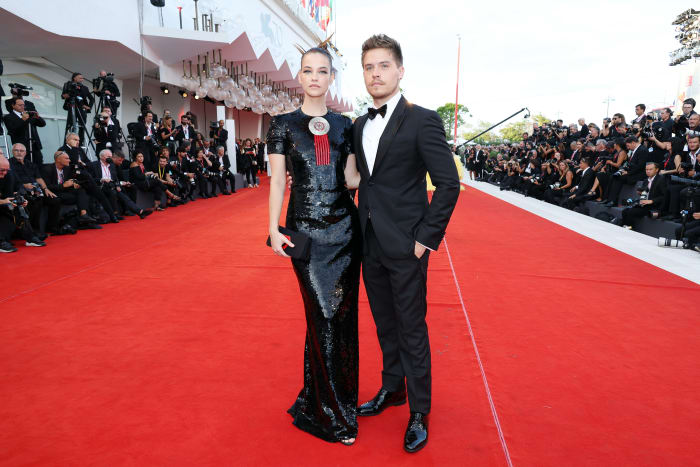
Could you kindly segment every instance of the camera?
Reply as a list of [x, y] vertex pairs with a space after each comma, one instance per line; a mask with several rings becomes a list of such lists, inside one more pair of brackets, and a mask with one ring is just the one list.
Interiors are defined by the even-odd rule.
[[29, 96], [29, 90], [33, 90], [33, 88], [29, 86], [24, 85], [17, 83], [9, 83], [8, 86], [12, 92], [13, 89], [15, 94], [19, 97], [25, 96]]
[[689, 244], [683, 240], [679, 240], [662, 237], [658, 237], [658, 247], [667, 247], [674, 248], [685, 249], [689, 248]]

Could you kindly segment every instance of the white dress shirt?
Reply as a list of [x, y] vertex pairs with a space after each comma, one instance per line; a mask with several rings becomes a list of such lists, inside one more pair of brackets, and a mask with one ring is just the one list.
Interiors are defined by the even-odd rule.
[[380, 139], [392, 114], [396, 107], [401, 97], [401, 93], [397, 92], [390, 100], [386, 102], [387, 107], [386, 116], [376, 115], [374, 119], [367, 119], [363, 129], [362, 140], [362, 145], [370, 174], [372, 173], [376, 158]]

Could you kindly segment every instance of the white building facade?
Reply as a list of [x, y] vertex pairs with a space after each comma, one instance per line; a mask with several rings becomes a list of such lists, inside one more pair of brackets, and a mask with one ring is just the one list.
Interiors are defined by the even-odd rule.
[[[211, 121], [226, 119], [230, 139], [264, 137], [271, 114], [289, 112], [298, 101], [292, 98], [302, 92], [296, 79], [300, 64], [300, 53], [295, 45], [307, 50], [326, 38], [325, 32], [307, 16], [300, 0], [165, 0], [162, 8], [158, 1], [130, 0], [108, 3], [93, 0], [77, 4], [66, 0], [3, 0], [0, 4], [0, 56], [4, 65], [4, 74], [0, 78], [4, 92], [9, 96], [8, 83], [19, 83], [33, 87], [28, 97], [48, 124], [39, 130], [43, 145], [45, 162], [49, 162], [54, 150], [63, 143], [67, 113], [62, 107], [61, 88], [74, 71], [85, 75], [87, 87], [92, 88], [88, 80], [97, 76], [101, 69], [113, 73], [121, 94], [118, 116], [126, 133], [126, 124], [136, 120], [140, 110], [139, 97], [151, 96], [154, 111], [160, 116], [167, 108], [176, 119], [189, 110], [197, 117], [197, 129], [207, 137]], [[328, 94], [327, 107], [340, 112], [351, 111], [351, 97], [343, 95], [342, 86], [345, 65], [342, 56], [332, 50], [337, 79]], [[227, 87], [226, 76], [215, 79], [213, 89], [208, 89], [209, 99], [196, 98], [192, 80], [206, 85], [205, 63], [211, 69], [220, 64], [234, 81], [233, 87]], [[88, 115], [88, 125], [93, 124], [93, 112]]]

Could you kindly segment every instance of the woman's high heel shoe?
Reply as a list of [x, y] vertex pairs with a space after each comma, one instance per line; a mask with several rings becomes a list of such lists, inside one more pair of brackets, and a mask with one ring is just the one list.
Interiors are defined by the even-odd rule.
[[340, 442], [344, 445], [349, 446], [353, 445], [356, 440], [356, 438], [352, 437], [354, 438], [345, 438], [340, 440]]

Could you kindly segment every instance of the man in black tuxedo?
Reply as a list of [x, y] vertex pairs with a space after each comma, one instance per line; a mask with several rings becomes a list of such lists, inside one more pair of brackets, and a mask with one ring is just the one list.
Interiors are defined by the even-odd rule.
[[639, 104], [635, 106], [635, 117], [632, 121], [632, 124], [638, 123], [642, 129], [645, 125], [647, 120], [646, 112], [646, 108], [645, 104]]
[[644, 189], [648, 192], [647, 199], [640, 200], [639, 205], [624, 209], [622, 213], [621, 225], [631, 228], [635, 219], [649, 216], [652, 210], [657, 210], [661, 215], [666, 201], [667, 191], [667, 181], [664, 175], [659, 175], [659, 166], [656, 162], [647, 161], [645, 168], [647, 179]]
[[120, 144], [119, 142], [121, 129], [119, 121], [113, 116], [109, 107], [104, 107], [94, 126], [94, 137], [96, 141], [96, 151], [98, 154], [104, 149], [109, 149], [113, 151], [119, 148]]
[[625, 139], [626, 146], [628, 151], [628, 158], [625, 164], [625, 168], [620, 170], [620, 176], [613, 176], [611, 183], [606, 206], [609, 207], [616, 206], [618, 201], [619, 195], [622, 189], [623, 185], [628, 184], [633, 185], [644, 178], [648, 151], [645, 146], [640, 144], [637, 137], [630, 136]]
[[222, 146], [226, 149], [226, 145], [228, 138], [228, 131], [224, 128], [224, 124], [225, 124], [224, 120], [219, 120], [217, 128], [210, 130], [209, 136], [214, 139], [214, 147]]
[[29, 158], [35, 165], [40, 166], [43, 164], [42, 145], [38, 134], [37, 127], [45, 127], [46, 123], [42, 117], [35, 111], [30, 111], [25, 109], [25, 101], [20, 97], [13, 97], [10, 101], [12, 110], [6, 115], [3, 118], [5, 124], [13, 145], [19, 143], [27, 149]]
[[47, 230], [52, 233], [60, 233], [59, 226], [60, 208], [62, 204], [69, 205], [76, 205], [79, 210], [79, 222], [83, 227], [94, 228], [102, 228], [95, 225], [95, 219], [86, 214], [89, 207], [89, 197], [87, 192], [77, 181], [78, 177], [68, 155], [65, 151], [59, 150], [54, 155], [55, 164], [48, 164], [43, 167], [43, 178], [49, 190], [56, 194], [56, 198], [46, 199], [49, 204], [49, 212]]
[[190, 143], [190, 153], [194, 156], [193, 150], [194, 146], [193, 142], [196, 136], [196, 132], [193, 126], [191, 125], [189, 117], [186, 115], [181, 116], [181, 125], [178, 125], [176, 129], [178, 130], [176, 136], [176, 140], [178, 144], [178, 147], [182, 147], [186, 143]]
[[79, 136], [75, 133], [69, 133], [65, 136], [65, 144], [58, 149], [67, 153], [70, 159], [70, 164], [86, 167], [89, 165], [90, 161], [85, 152], [80, 145]]
[[144, 166], [149, 170], [154, 169], [155, 159], [155, 152], [157, 145], [156, 141], [157, 131], [153, 119], [154, 115], [152, 111], [147, 111], [144, 115], [143, 121], [137, 122], [134, 129], [135, 149], [136, 153], [141, 152], [144, 157]]
[[78, 128], [78, 132], [81, 146], [83, 145], [84, 141], [85, 126], [87, 125], [87, 113], [90, 112], [94, 99], [88, 88], [82, 84], [84, 79], [81, 73], [72, 73], [71, 80], [64, 84], [62, 92], [62, 97], [64, 101], [63, 109], [67, 111], [66, 133], [73, 131], [74, 123], [73, 121], [74, 113], [77, 120], [76, 124]]
[[592, 188], [596, 178], [596, 172], [591, 167], [591, 160], [589, 156], [583, 156], [580, 161], [580, 168], [582, 171], [580, 180], [577, 186], [573, 188], [570, 195], [562, 202], [562, 206], [568, 209], [573, 209], [583, 202], [587, 199], [587, 195]]
[[[364, 42], [362, 49], [362, 60], [366, 87], [374, 101], [374, 107], [356, 121], [354, 127], [354, 146], [362, 179], [359, 188], [359, 214], [365, 242], [363, 266], [363, 276], [383, 356], [382, 387], [375, 397], [358, 408], [358, 416], [376, 415], [389, 406], [405, 404], [407, 393], [410, 407], [410, 418], [404, 438], [404, 449], [413, 453], [426, 445], [428, 434], [428, 416], [431, 406], [431, 359], [426, 317], [426, 284], [429, 252], [438, 249], [460, 192], [460, 183], [451, 151], [446, 141], [443, 123], [437, 113], [410, 103], [399, 93], [399, 84], [404, 72], [401, 48], [398, 42], [384, 35], [376, 35]], [[431, 203], [427, 202], [426, 173], [430, 174], [432, 182], [436, 187]]]
[[217, 146], [217, 155], [211, 158], [212, 166], [212, 170], [219, 173], [221, 177], [219, 177], [223, 184], [221, 188], [222, 193], [226, 194], [230, 194], [226, 188], [226, 180], [230, 180], [231, 189], [231, 193], [235, 193], [235, 176], [230, 171], [231, 164], [228, 156], [225, 152], [224, 146]]

